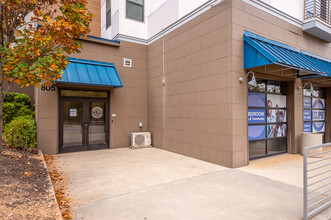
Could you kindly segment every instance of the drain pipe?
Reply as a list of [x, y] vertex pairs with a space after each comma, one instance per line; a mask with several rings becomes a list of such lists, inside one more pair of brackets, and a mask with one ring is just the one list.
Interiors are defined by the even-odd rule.
[[165, 86], [165, 46], [164, 33], [164, 29], [162, 29], [163, 34], [162, 41], [163, 39], [162, 46], [162, 69], [163, 67], [162, 72], [162, 85]]

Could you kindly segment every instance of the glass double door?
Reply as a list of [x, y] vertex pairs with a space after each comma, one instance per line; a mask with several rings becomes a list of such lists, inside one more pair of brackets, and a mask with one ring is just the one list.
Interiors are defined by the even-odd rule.
[[75, 98], [62, 97], [60, 101], [60, 153], [91, 150], [102, 149], [108, 148], [109, 139], [107, 110], [107, 99]]

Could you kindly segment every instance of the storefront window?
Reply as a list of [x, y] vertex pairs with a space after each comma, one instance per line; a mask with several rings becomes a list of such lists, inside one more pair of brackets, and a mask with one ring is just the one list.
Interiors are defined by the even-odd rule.
[[285, 152], [287, 147], [287, 126], [286, 93], [286, 83], [284, 82], [271, 81], [259, 79], [257, 81], [258, 86], [254, 88], [249, 87], [248, 98], [248, 128], [249, 150], [249, 155], [250, 159], [272, 155]]
[[324, 135], [325, 129], [325, 107], [324, 90], [322, 89], [315, 89], [317, 92], [317, 96], [314, 97], [308, 90], [309, 89], [304, 89], [303, 92], [304, 97], [303, 98], [303, 124], [304, 122], [303, 131], [306, 132], [319, 133], [323, 133]]
[[72, 90], [61, 90], [61, 96], [74, 97], [82, 97], [99, 98], [107, 98], [108, 94], [107, 92], [90, 91]]

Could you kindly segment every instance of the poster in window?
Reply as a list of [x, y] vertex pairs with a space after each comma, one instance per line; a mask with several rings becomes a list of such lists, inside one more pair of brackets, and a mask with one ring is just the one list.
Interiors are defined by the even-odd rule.
[[69, 112], [69, 116], [72, 117], [77, 117], [77, 109], [70, 109]]
[[272, 108], [270, 107], [275, 108], [286, 108], [286, 96], [284, 95], [278, 95], [268, 94], [267, 97], [267, 107]]
[[287, 124], [268, 124], [267, 127], [267, 138], [273, 138], [282, 137], [286, 137], [287, 131]]
[[267, 112], [267, 123], [281, 123], [286, 122], [286, 110], [282, 109], [268, 109]]
[[248, 134], [249, 140], [252, 140], [265, 139], [266, 131], [266, 126], [264, 125], [249, 125], [248, 128]]
[[325, 122], [315, 122], [311, 123], [313, 124], [312, 129], [313, 127], [313, 133], [324, 132], [325, 130]]
[[324, 121], [325, 119], [325, 111], [323, 110], [312, 110], [312, 120], [315, 121]]
[[303, 105], [304, 108], [310, 108], [308, 109], [312, 108], [312, 99], [309, 97], [304, 97], [303, 99], [303, 103], [304, 107]]
[[304, 123], [304, 130], [302, 131], [307, 132], [312, 132], [312, 123], [308, 122], [310, 123]]
[[248, 95], [248, 106], [251, 107], [265, 107], [265, 97], [266, 95], [262, 93], [257, 93], [249, 92]]
[[315, 109], [325, 109], [325, 100], [323, 99], [317, 98], [313, 98], [312, 101], [312, 108]]
[[280, 85], [267, 85], [267, 92], [273, 93], [277, 93], [280, 94], [281, 92]]
[[312, 119], [312, 111], [310, 110], [304, 110], [303, 115], [304, 122], [305, 121], [311, 121]]
[[248, 109], [248, 123], [265, 123], [266, 121], [266, 116], [265, 118], [266, 110], [264, 109]]

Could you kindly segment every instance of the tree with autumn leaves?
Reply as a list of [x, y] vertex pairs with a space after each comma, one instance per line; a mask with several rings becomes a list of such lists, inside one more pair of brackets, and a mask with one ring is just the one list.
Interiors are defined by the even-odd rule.
[[[86, 8], [87, 4], [87, 0], [0, 0], [0, 22], [1, 26], [0, 31], [0, 137], [2, 137], [3, 117], [2, 109], [4, 97], [14, 82], [23, 86], [34, 85], [38, 87], [43, 84], [49, 85], [61, 77], [62, 72], [69, 63], [66, 55], [79, 52], [83, 45], [78, 39], [86, 37], [90, 30], [89, 26], [93, 16]], [[4, 91], [3, 83], [7, 80], [9, 87]]]

